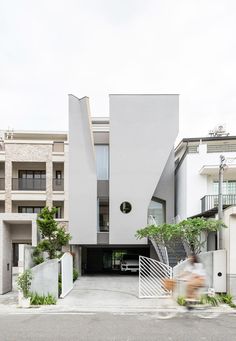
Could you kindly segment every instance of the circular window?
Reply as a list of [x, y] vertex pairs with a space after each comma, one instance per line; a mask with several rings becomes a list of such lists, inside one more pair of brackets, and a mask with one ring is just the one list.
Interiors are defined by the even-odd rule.
[[122, 213], [126, 214], [130, 212], [132, 208], [131, 204], [128, 202], [124, 202], [120, 205], [120, 209]]

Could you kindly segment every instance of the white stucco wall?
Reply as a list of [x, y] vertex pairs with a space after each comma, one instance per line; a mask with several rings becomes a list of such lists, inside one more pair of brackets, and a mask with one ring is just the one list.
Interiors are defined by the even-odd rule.
[[90, 112], [89, 105], [87, 97], [80, 99], [72, 95], [69, 95], [69, 230], [72, 236], [71, 244], [96, 244], [97, 240], [97, 181], [95, 159], [93, 138], [91, 129]]
[[[220, 155], [223, 154], [227, 158], [236, 157], [236, 153], [207, 153], [207, 145], [203, 143], [199, 145], [199, 153], [188, 153], [179, 168], [176, 175], [176, 182], [177, 214], [182, 219], [201, 213], [201, 198], [207, 195], [213, 194], [213, 181], [218, 181], [218, 171], [213, 171], [214, 174], [209, 174], [201, 175], [200, 170], [205, 166], [212, 166], [219, 167]], [[229, 169], [225, 169], [224, 174], [224, 179], [236, 179], [236, 173], [232, 174]]]
[[[178, 122], [179, 100], [178, 95], [110, 95], [110, 225], [109, 240], [110, 244], [141, 244], [145, 241], [136, 240], [135, 235], [137, 229], [147, 225], [147, 209], [154, 192], [170, 154], [176, 137], [178, 132]], [[125, 201], [131, 202], [132, 210], [129, 214], [125, 214], [120, 211], [120, 204]]]
[[227, 254], [227, 289], [235, 298], [236, 296], [236, 250], [235, 246], [236, 242], [236, 206], [232, 206], [224, 210], [224, 222], [227, 226], [228, 228], [223, 229], [222, 234], [222, 247], [226, 250]]
[[59, 270], [58, 259], [52, 259], [38, 265], [32, 268], [31, 267], [32, 275], [32, 279], [30, 291], [34, 293], [36, 293], [42, 296], [50, 294], [53, 295], [57, 300], [58, 296], [58, 280]]

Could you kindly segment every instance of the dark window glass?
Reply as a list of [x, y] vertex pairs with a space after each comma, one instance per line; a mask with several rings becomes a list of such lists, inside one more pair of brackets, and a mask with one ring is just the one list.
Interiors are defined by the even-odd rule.
[[120, 209], [122, 213], [126, 214], [130, 212], [132, 208], [131, 204], [128, 202], [124, 202], [120, 205]]

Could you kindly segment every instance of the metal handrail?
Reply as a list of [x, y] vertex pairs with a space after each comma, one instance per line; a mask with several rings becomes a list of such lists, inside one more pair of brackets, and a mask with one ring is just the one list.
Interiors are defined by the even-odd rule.
[[30, 179], [18, 178], [12, 178], [12, 190], [33, 191], [45, 191], [46, 189], [46, 179], [44, 178], [35, 179], [35, 178]]
[[[165, 245], [160, 243], [157, 243], [155, 239], [151, 238], [150, 239], [150, 240], [158, 256], [160, 261], [168, 265], [169, 267], [169, 259], [167, 249]], [[148, 224], [151, 225], [158, 226], [158, 225], [155, 219], [152, 215], [149, 215], [148, 218]]]
[[[201, 212], [204, 212], [214, 208], [216, 208], [218, 207], [219, 199], [218, 195], [206, 195], [202, 198], [201, 199]], [[236, 194], [224, 194], [222, 197], [223, 205], [229, 206], [232, 205], [236, 205]]]
[[64, 191], [64, 178], [59, 178], [61, 179], [55, 178], [53, 178], [53, 191]]

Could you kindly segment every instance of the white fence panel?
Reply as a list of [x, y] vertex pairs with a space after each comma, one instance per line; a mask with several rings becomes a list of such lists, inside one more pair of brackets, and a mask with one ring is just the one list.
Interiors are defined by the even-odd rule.
[[170, 292], [164, 287], [164, 280], [167, 278], [172, 278], [172, 268], [166, 264], [160, 262], [144, 256], [140, 256], [139, 259], [139, 298], [153, 298], [170, 296]]
[[61, 257], [60, 261], [61, 267], [61, 280], [62, 284], [61, 293], [60, 297], [62, 298], [64, 297], [72, 290], [73, 286], [73, 259], [72, 255], [68, 252], [67, 252]]

